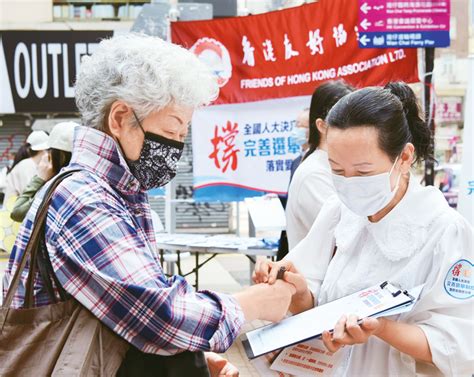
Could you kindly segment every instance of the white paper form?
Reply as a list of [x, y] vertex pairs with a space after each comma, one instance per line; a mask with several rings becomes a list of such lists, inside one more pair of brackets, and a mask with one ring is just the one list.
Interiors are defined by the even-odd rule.
[[335, 353], [328, 352], [321, 339], [313, 339], [293, 346], [288, 347], [281, 351], [270, 367], [271, 371], [285, 373], [294, 376], [302, 377], [305, 376], [324, 376], [328, 377], [333, 375], [338, 365], [344, 357], [344, 352], [339, 351]]
[[345, 297], [285, 319], [279, 323], [273, 324], [248, 332], [243, 342], [247, 353], [250, 358], [254, 358], [271, 351], [302, 342], [309, 339], [320, 336], [324, 330], [332, 331], [337, 320], [343, 315], [354, 314], [361, 318], [373, 316], [385, 311], [405, 305], [412, 302], [413, 298], [402, 292], [396, 287], [388, 283], [382, 283]]

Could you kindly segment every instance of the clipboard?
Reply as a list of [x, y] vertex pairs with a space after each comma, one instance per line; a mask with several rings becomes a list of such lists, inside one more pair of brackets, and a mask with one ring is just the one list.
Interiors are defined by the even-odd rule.
[[357, 314], [359, 318], [376, 317], [393, 314], [395, 309], [413, 305], [417, 298], [406, 291], [386, 281], [360, 291], [285, 319], [277, 323], [268, 325], [251, 331], [242, 336], [242, 344], [249, 359], [253, 359], [268, 353], [312, 339], [320, 337], [324, 331], [333, 331], [336, 322], [343, 314]]

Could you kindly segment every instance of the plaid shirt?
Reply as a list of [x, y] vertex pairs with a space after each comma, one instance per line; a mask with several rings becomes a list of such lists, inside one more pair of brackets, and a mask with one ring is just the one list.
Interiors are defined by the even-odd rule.
[[[129, 169], [114, 140], [102, 132], [81, 126], [76, 130], [72, 162], [66, 169], [82, 169], [63, 181], [55, 191], [48, 213], [46, 228], [46, 242], [53, 268], [63, 288], [117, 334], [144, 352], [159, 354], [171, 354], [186, 350], [210, 350], [222, 353], [230, 346], [238, 334], [244, 321], [242, 310], [233, 297], [208, 291], [196, 292], [180, 275], [166, 279], [156, 254], [152, 249], [155, 241], [147, 195]], [[4, 295], [30, 235], [35, 215], [45, 191], [45, 186], [38, 194], [19, 232], [4, 278]], [[50, 304], [50, 300], [37, 274], [35, 281], [35, 306]], [[27, 273], [27, 267], [22, 276], [22, 282], [13, 303], [13, 307], [22, 307]]]

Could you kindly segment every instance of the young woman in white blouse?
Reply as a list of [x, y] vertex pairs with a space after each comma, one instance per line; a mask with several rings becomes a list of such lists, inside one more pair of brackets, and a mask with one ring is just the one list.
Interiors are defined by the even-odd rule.
[[410, 173], [412, 163], [427, 157], [431, 141], [430, 132], [420, 116], [414, 92], [405, 83], [392, 83], [383, 88], [365, 88], [347, 95], [334, 106], [327, 116], [328, 130], [327, 135], [328, 153], [337, 195], [326, 203], [305, 239], [280, 262], [260, 261], [256, 267], [254, 280], [274, 283], [279, 267], [286, 266], [284, 279], [298, 286], [289, 311], [296, 313], [329, 302], [386, 280], [408, 289], [425, 283], [420, 299], [412, 311], [398, 316], [377, 319], [365, 318], [359, 326], [357, 317], [349, 313], [335, 322], [334, 334], [324, 333], [322, 339], [328, 350], [337, 353], [336, 375], [359, 376], [413, 376], [420, 372], [427, 375], [470, 376], [474, 371], [473, 229], [462, 216], [449, 207], [442, 194], [435, 187], [422, 187]]
[[289, 250], [295, 247], [307, 234], [323, 205], [327, 199], [335, 193], [331, 175], [331, 169], [328, 161], [326, 137], [325, 133], [326, 125], [324, 121], [329, 111], [338, 100], [354, 89], [343, 81], [329, 81], [316, 88], [312, 96], [309, 114], [309, 148], [302, 161], [296, 170], [289, 186], [288, 199], [286, 211], [288, 246]]

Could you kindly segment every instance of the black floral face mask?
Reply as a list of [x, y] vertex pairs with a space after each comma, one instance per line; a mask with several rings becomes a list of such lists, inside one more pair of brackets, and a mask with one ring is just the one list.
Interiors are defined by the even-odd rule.
[[140, 183], [143, 188], [147, 190], [160, 187], [165, 185], [175, 177], [177, 170], [177, 164], [182, 155], [184, 143], [178, 142], [150, 132], [145, 132], [140, 122], [134, 112], [134, 114], [140, 126], [145, 135], [144, 143], [138, 160], [134, 161], [128, 161], [129, 166], [132, 173]]

